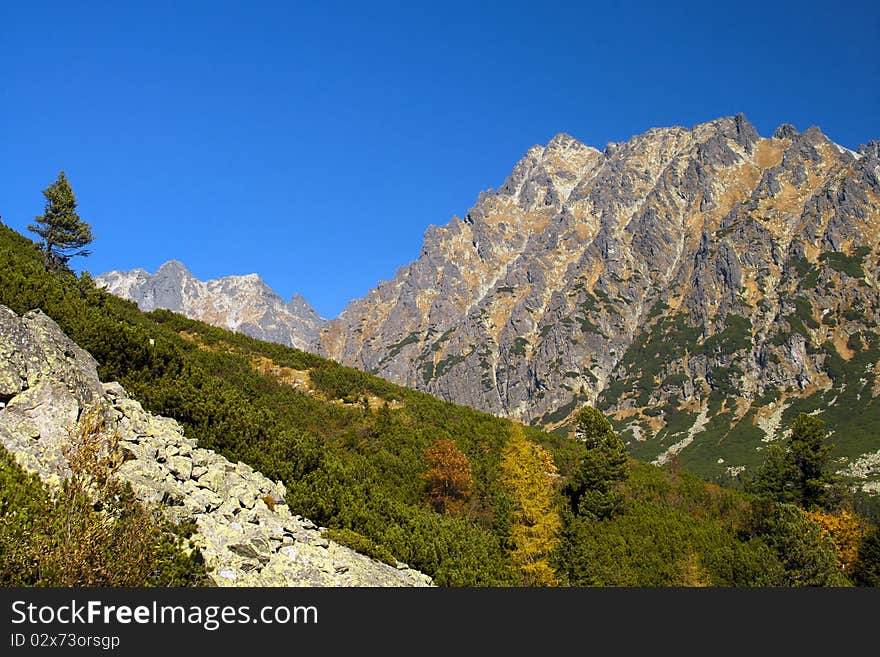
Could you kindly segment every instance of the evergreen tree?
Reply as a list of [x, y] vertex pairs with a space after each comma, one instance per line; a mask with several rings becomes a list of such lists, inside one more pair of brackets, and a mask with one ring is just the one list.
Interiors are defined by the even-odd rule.
[[627, 456], [625, 446], [605, 416], [595, 408], [586, 407], [579, 412], [575, 433], [576, 438], [584, 442], [587, 448], [587, 452], [567, 487], [567, 492], [573, 511], [579, 515], [597, 519], [606, 519], [612, 517], [619, 508], [623, 500], [618, 485], [627, 478]]
[[800, 508], [791, 504], [776, 504], [765, 500], [755, 504], [751, 529], [775, 552], [782, 563], [785, 571], [783, 584], [787, 586], [849, 586], [849, 581], [838, 564], [835, 545], [830, 535]]
[[853, 581], [859, 585], [876, 587], [880, 586], [880, 525], [877, 525], [863, 536], [858, 551], [858, 557], [853, 570]]
[[47, 269], [51, 267], [59, 268], [65, 266], [71, 257], [80, 255], [87, 256], [91, 252], [83, 248], [93, 241], [91, 226], [80, 218], [76, 210], [77, 201], [63, 170], [54, 183], [42, 192], [46, 200], [43, 215], [35, 217], [35, 223], [28, 226], [28, 229], [43, 238], [44, 263]]
[[751, 485], [752, 491], [780, 502], [794, 503], [806, 509], [821, 508], [830, 509], [833, 504], [835, 479], [830, 462], [831, 445], [826, 442], [827, 433], [824, 422], [817, 417], [802, 413], [791, 423], [791, 432], [784, 449], [775, 446], [769, 450], [767, 459]]

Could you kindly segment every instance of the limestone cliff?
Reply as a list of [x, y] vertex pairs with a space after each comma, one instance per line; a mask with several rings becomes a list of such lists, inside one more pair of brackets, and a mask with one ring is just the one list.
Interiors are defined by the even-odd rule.
[[243, 463], [232, 463], [211, 450], [199, 448], [196, 440], [185, 436], [177, 421], [148, 413], [116, 383], [100, 383], [93, 358], [66, 337], [52, 320], [37, 310], [20, 317], [4, 306], [0, 306], [0, 443], [13, 454], [21, 466], [53, 485], [70, 474], [62, 450], [70, 429], [86, 411], [100, 413], [107, 421], [107, 432], [118, 432], [124, 459], [116, 475], [129, 483], [142, 503], [159, 505], [173, 521], [194, 520], [198, 529], [193, 539], [202, 551], [214, 583], [223, 586], [422, 586], [431, 584], [430, 578], [399, 563], [396, 568], [369, 558], [323, 537], [320, 529], [306, 519], [292, 513], [284, 502], [285, 490], [281, 482], [273, 482]]

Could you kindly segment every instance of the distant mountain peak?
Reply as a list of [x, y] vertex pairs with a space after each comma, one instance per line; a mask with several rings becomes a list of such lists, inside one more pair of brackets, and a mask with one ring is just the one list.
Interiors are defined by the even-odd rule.
[[791, 139], [795, 137], [799, 134], [795, 126], [789, 123], [783, 123], [777, 128], [773, 134], [773, 138], [778, 139]]
[[234, 280], [236, 280], [247, 283], [264, 283], [264, 282], [260, 275], [256, 273], [248, 273], [250, 274], [238, 275], [234, 275], [223, 278]]
[[175, 259], [172, 259], [162, 264], [157, 270], [157, 274], [179, 273], [184, 274], [191, 274], [188, 268], [181, 262]]
[[314, 323], [324, 325], [326, 322], [300, 293], [296, 292], [287, 304], [287, 306], [292, 313], [298, 316], [311, 318]]
[[201, 282], [178, 259], [165, 262], [153, 276], [142, 270], [108, 272], [95, 278], [98, 284], [107, 288], [110, 292], [134, 301], [144, 310], [162, 308], [261, 339], [277, 342], [302, 349], [309, 349], [325, 322], [300, 294], [295, 297], [296, 303], [285, 304], [280, 296], [266, 284], [258, 274], [234, 275]]

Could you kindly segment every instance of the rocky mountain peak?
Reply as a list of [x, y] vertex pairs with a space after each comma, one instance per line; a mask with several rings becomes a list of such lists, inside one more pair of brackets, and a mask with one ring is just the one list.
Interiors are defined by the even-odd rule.
[[187, 269], [185, 265], [176, 259], [172, 259], [162, 264], [157, 271], [157, 275], [176, 276], [192, 276], [191, 272]]
[[287, 304], [287, 307], [292, 314], [305, 318], [308, 318], [317, 324], [326, 322], [300, 293], [295, 293], [291, 299]]
[[858, 153], [864, 156], [868, 156], [875, 159], [880, 159], [880, 141], [876, 140], [872, 140], [865, 144], [858, 147]]
[[[754, 436], [762, 395], [777, 394], [790, 406], [802, 396], [819, 405], [815, 392], [830, 384], [825, 350], [877, 325], [878, 209], [877, 170], [812, 128], [801, 133], [783, 124], [770, 139], [762, 138], [743, 114], [734, 115], [692, 126], [654, 129], [598, 151], [562, 133], [543, 147], [531, 147], [496, 192], [482, 193], [464, 219], [427, 230], [421, 256], [321, 330], [317, 348], [323, 355], [456, 402], [550, 427], [560, 426], [584, 403], [599, 403], [631, 428], [630, 439], [644, 457], [653, 458], [669, 449], [687, 458], [687, 445], [698, 445], [710, 420]], [[854, 381], [880, 391], [878, 357]], [[675, 425], [680, 417], [689, 417], [692, 432]], [[727, 467], [714, 463], [703, 473], [715, 475]], [[866, 359], [874, 348], [862, 340]], [[805, 318], [788, 321], [794, 311]], [[852, 403], [867, 404], [865, 394]]]
[[573, 137], [570, 134], [563, 132], [558, 133], [549, 141], [544, 149], [544, 153], [563, 152], [573, 150], [591, 149], [592, 148]]
[[773, 139], [792, 139], [799, 134], [795, 126], [789, 123], [783, 123], [777, 128], [773, 134]]
[[110, 292], [135, 301], [142, 310], [167, 309], [257, 338], [278, 342], [306, 350], [315, 339], [324, 322], [302, 296], [297, 303], [288, 304], [255, 273], [227, 277], [206, 281], [197, 280], [183, 264], [177, 261], [170, 261], [159, 268], [154, 276], [140, 270], [130, 272], [114, 271], [96, 277], [96, 283], [107, 288]]
[[251, 274], [227, 276], [223, 279], [230, 283], [236, 283], [245, 285], [262, 286], [268, 287], [259, 274], [255, 273], [249, 273]]

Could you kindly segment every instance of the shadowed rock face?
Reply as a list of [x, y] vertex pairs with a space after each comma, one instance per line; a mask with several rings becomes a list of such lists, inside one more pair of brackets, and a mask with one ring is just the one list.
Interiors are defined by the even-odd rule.
[[180, 262], [172, 260], [162, 265], [153, 276], [141, 268], [130, 272], [114, 271], [96, 277], [96, 283], [112, 293], [135, 302], [143, 310], [168, 309], [207, 323], [243, 333], [252, 337], [305, 349], [315, 341], [318, 331], [326, 323], [300, 294], [296, 294], [288, 304], [256, 274], [225, 277], [204, 282], [197, 280]]
[[125, 459], [116, 475], [130, 483], [141, 502], [160, 505], [172, 521], [195, 520], [198, 529], [194, 539], [201, 549], [215, 584], [227, 586], [430, 586], [430, 578], [401, 564], [397, 568], [378, 562], [322, 537], [321, 530], [308, 520], [292, 514], [284, 502], [284, 485], [270, 480], [243, 463], [233, 464], [211, 450], [199, 448], [174, 420], [149, 414], [116, 383], [102, 384], [97, 377], [95, 361], [63, 334], [54, 322], [37, 310], [20, 317], [0, 304], [0, 443], [26, 468], [54, 486], [70, 473], [62, 449], [71, 428], [84, 411], [96, 411], [107, 419], [107, 432], [118, 432]]

